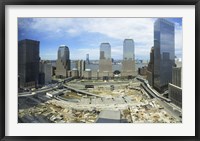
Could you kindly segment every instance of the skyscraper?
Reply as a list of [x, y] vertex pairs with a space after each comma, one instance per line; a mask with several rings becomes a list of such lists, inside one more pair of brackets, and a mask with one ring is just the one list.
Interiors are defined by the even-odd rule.
[[111, 47], [109, 43], [101, 43], [100, 48], [100, 59], [112, 60], [111, 59]]
[[134, 43], [133, 39], [125, 39], [123, 43], [123, 60], [135, 60], [134, 49]]
[[147, 69], [147, 78], [148, 82], [152, 87], [154, 83], [154, 76], [153, 78], [154, 69], [153, 71], [154, 67], [154, 47], [152, 47], [151, 50], [150, 55], [150, 59]]
[[[44, 74], [44, 77], [43, 75], [41, 79], [40, 77], [40, 81], [44, 82], [40, 84], [47, 84], [51, 83], [52, 79], [52, 64], [50, 62], [46, 61], [40, 61], [39, 68], [40, 76]], [[43, 79], [45, 80], [42, 80]]]
[[172, 72], [172, 85], [170, 82], [168, 86], [169, 91], [168, 89], [169, 95], [169, 99], [171, 99], [171, 102], [180, 107], [181, 109], [182, 107], [182, 95], [181, 80], [181, 67], [173, 67]]
[[164, 19], [160, 18], [156, 20], [154, 24], [154, 75], [154, 88], [158, 90], [159, 91], [164, 91], [167, 87], [169, 82], [170, 84], [172, 80], [172, 69], [175, 63], [175, 40], [174, 23], [172, 23]]
[[20, 87], [24, 88], [25, 87], [29, 88], [36, 87], [37, 87], [38, 83], [39, 71], [39, 59], [40, 61], [39, 54], [39, 48], [40, 42], [38, 41], [27, 39], [25, 39], [18, 42], [18, 73], [20, 81]]
[[109, 43], [101, 43], [100, 48], [100, 53], [99, 68], [99, 76], [105, 78], [106, 76], [106, 79], [110, 77], [112, 77], [112, 68], [111, 53], [111, 47]]
[[78, 75], [79, 77], [83, 77], [83, 73], [85, 70], [85, 61], [83, 60], [77, 60], [76, 63], [76, 67], [78, 71]]
[[136, 76], [135, 75], [135, 60], [134, 47], [134, 43], [133, 39], [125, 39], [123, 43], [123, 54], [122, 69], [122, 77]]
[[65, 45], [61, 45], [58, 50], [57, 60], [56, 65], [56, 76], [62, 78], [68, 77], [68, 70], [70, 70], [70, 55], [69, 48], [66, 46]]
[[181, 81], [181, 75], [182, 67], [173, 67], [172, 72], [172, 84], [177, 85], [175, 86], [181, 87], [182, 86]]
[[90, 63], [89, 58], [89, 54], [86, 54], [86, 63], [89, 64]]

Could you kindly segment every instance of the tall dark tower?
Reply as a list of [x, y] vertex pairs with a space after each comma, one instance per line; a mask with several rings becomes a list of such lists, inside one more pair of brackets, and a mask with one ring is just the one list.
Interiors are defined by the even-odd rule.
[[70, 55], [69, 48], [67, 46], [63, 45], [61, 45], [58, 50], [58, 55], [56, 65], [56, 76], [61, 78], [65, 78], [68, 77], [68, 70], [70, 70], [70, 61], [69, 57], [70, 59]]
[[161, 92], [167, 89], [168, 83], [171, 83], [172, 81], [172, 69], [175, 64], [175, 34], [174, 27], [175, 29], [174, 23], [172, 23], [164, 19], [160, 18], [156, 20], [154, 24], [154, 88]]
[[40, 61], [39, 54], [39, 48], [40, 42], [38, 41], [27, 39], [25, 39], [18, 42], [18, 74], [20, 82], [20, 87], [23, 88], [30, 88], [37, 87], [38, 83], [39, 71], [39, 59]]

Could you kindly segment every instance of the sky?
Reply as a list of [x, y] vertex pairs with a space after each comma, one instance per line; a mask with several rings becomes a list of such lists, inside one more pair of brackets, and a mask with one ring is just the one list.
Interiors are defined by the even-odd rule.
[[[101, 43], [106, 42], [110, 43], [111, 47], [111, 57], [116, 60], [123, 58], [123, 43], [124, 39], [133, 39], [135, 44], [135, 59], [149, 60], [149, 54], [150, 50], [153, 45], [153, 28], [154, 23], [157, 18], [18, 18], [18, 40], [29, 39], [36, 40], [40, 41], [40, 56], [42, 60], [57, 60], [57, 52], [60, 45], [65, 45], [69, 47], [71, 60], [86, 59], [86, 54], [90, 54], [89, 55], [90, 60], [99, 60], [99, 48]], [[182, 58], [182, 18], [165, 18], [169, 21], [175, 23], [175, 54], [178, 58]]]

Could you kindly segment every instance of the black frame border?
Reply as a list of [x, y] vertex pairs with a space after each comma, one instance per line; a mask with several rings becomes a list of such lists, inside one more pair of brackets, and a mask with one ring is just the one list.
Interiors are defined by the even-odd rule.
[[[94, 141], [92, 140], [101, 141], [110, 141], [114, 140], [119, 141], [148, 141], [146, 140], [158, 141], [162, 140], [163, 141], [200, 141], [200, 121], [199, 123], [200, 115], [200, 98], [199, 93], [200, 88], [198, 87], [200, 76], [199, 78], [200, 64], [200, 57], [198, 56], [200, 53], [199, 46], [200, 48], [200, 0], [114, 0], [116, 1], [108, 0], [0, 0], [0, 9], [1, 13], [0, 18], [0, 58], [0, 93], [1, 91], [0, 98], [0, 137], [1, 141], [28, 141], [26, 140], [35, 141], [33, 140], [42, 141], [62, 141], [66, 140], [71, 141]], [[53, 136], [55, 137], [49, 136], [5, 136], [5, 68], [5, 13], [5, 9], [6, 5], [194, 5], [195, 7], [195, 136], [58, 136]]]

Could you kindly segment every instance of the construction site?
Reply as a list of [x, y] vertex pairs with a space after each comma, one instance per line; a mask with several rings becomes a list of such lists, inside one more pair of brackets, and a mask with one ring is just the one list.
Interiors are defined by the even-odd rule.
[[141, 85], [141, 82], [136, 79], [124, 80], [112, 80], [106, 81], [98, 80], [78, 79], [74, 79], [69, 82], [63, 83], [58, 87], [48, 91], [24, 96], [18, 96], [18, 122], [21, 123], [181, 123], [182, 119], [173, 112], [168, 109], [165, 102], [151, 96], [145, 91]]

